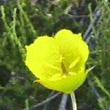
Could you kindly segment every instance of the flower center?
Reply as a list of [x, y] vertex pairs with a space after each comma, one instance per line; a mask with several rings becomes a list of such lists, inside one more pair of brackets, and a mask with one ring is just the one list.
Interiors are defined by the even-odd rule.
[[61, 67], [64, 75], [65, 73], [67, 75], [68, 72], [63, 62], [61, 63]]

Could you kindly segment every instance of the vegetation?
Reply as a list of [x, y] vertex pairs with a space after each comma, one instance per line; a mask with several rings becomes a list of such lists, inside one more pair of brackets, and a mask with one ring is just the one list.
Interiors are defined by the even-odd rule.
[[[91, 23], [92, 25], [92, 33], [86, 37], [90, 37], [89, 43], [91, 51], [91, 54], [88, 62], [87, 67], [95, 66], [93, 70], [88, 74], [88, 78], [83, 86], [79, 88], [76, 92], [76, 96], [78, 105], [78, 110], [110, 110], [110, 13], [110, 4], [108, 0], [73, 0], [75, 1], [69, 0], [16, 0], [18, 1], [12, 0], [1, 0], [0, 3], [0, 110], [36, 110], [34, 109], [41, 110], [58, 110], [60, 101], [61, 101], [62, 94], [60, 94], [55, 98], [49, 102], [42, 105], [43, 106], [38, 106], [38, 103], [42, 101], [56, 93], [56, 92], [47, 89], [38, 84], [33, 82], [34, 81], [34, 77], [25, 65], [24, 62], [26, 50], [25, 52], [25, 45], [31, 44], [36, 37], [43, 35], [52, 35], [60, 29], [65, 28], [70, 29], [76, 33], [82, 33], [85, 38], [84, 36], [87, 31]], [[93, 23], [96, 16], [95, 13], [100, 10], [100, 15], [97, 23]], [[69, 96], [66, 108], [67, 110], [71, 110], [71, 105], [70, 98]]]

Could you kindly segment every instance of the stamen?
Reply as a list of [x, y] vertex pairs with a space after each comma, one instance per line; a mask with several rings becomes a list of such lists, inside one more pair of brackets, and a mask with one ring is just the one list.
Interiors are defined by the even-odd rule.
[[61, 64], [62, 70], [64, 74], [67, 74], [68, 72], [63, 62]]
[[69, 69], [71, 69], [75, 67], [78, 62], [79, 62], [80, 58], [78, 57], [77, 59], [70, 64]]
[[58, 71], [60, 71], [60, 68], [58, 67], [47, 63], [46, 66], [47, 66]]

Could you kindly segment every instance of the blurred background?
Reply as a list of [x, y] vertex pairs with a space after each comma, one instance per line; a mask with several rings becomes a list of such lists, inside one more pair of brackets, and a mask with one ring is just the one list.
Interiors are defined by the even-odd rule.
[[[49, 90], [34, 82], [35, 78], [24, 64], [25, 54], [26, 53], [25, 49], [25, 45], [29, 45], [31, 43], [39, 36], [44, 35], [48, 35], [52, 36], [59, 30], [63, 28], [69, 29], [76, 33], [82, 33], [83, 37], [88, 42], [91, 51], [88, 63], [87, 64], [87, 68], [94, 66], [96, 67], [90, 72], [86, 81], [83, 86], [82, 86], [76, 91], [76, 95], [78, 110], [110, 110], [110, 4], [109, 0], [0, 0], [0, 110], [68, 110], [72, 110], [71, 105], [71, 101], [69, 96], [65, 96], [54, 91]], [[62, 100], [64, 102], [62, 105]]]

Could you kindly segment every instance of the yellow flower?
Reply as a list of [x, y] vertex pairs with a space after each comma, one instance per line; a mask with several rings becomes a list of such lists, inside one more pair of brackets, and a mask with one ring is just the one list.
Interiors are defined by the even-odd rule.
[[38, 82], [48, 88], [54, 90], [66, 93], [71, 93], [71, 92], [76, 90], [78, 87], [82, 85], [86, 78], [87, 74], [85, 68], [85, 64], [88, 58], [89, 52], [88, 46], [87, 45], [83, 40], [80, 34], [75, 34], [70, 31], [71, 30], [63, 29], [64, 30], [60, 30], [54, 37], [42, 36], [36, 39], [31, 45], [27, 46], [26, 45], [27, 53], [25, 62], [27, 66], [31, 71], [38, 79], [37, 82]]

